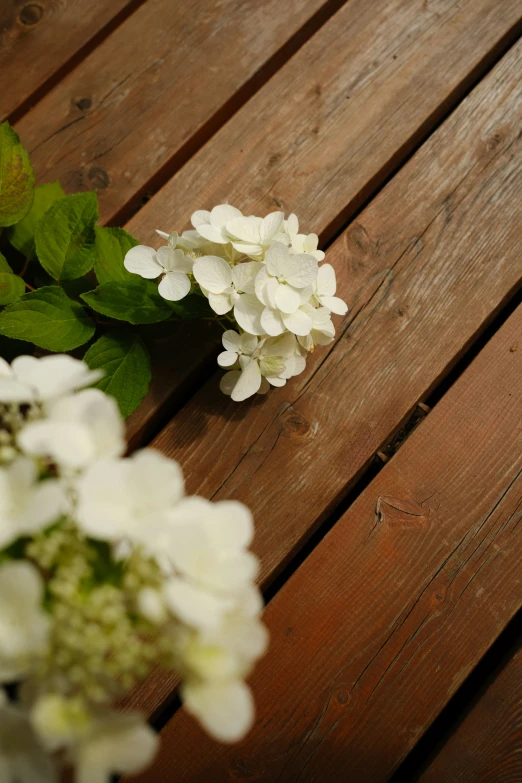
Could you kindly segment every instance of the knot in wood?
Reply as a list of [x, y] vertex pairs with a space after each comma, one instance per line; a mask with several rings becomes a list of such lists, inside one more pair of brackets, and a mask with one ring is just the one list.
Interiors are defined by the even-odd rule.
[[359, 223], [355, 223], [349, 231], [348, 235], [350, 243], [355, 246], [366, 255], [370, 254], [373, 244], [371, 238], [365, 228]]
[[89, 182], [94, 188], [99, 189], [103, 189], [107, 188], [110, 184], [110, 178], [108, 173], [103, 169], [99, 167], [94, 167], [89, 170], [87, 174]]
[[307, 436], [311, 429], [309, 422], [300, 414], [296, 411], [292, 411], [285, 419], [282, 426], [283, 430], [291, 436], [289, 437], [303, 437]]
[[252, 764], [246, 758], [239, 757], [232, 760], [230, 769], [234, 778], [245, 779], [249, 779], [257, 777], [257, 773]]
[[499, 145], [502, 141], [502, 133], [496, 132], [489, 137], [486, 142], [486, 148], [489, 150], [495, 150]]
[[26, 26], [33, 26], [39, 23], [43, 16], [43, 9], [41, 5], [35, 4], [28, 4], [22, 8], [19, 14], [19, 19], [22, 24]]
[[78, 99], [75, 103], [76, 107], [84, 112], [92, 107], [92, 99], [88, 97]]

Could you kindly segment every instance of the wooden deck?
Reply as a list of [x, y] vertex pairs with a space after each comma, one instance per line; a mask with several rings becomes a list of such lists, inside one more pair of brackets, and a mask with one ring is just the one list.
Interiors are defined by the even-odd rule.
[[128, 421], [132, 446], [152, 445], [182, 462], [189, 493], [242, 500], [254, 510], [271, 647], [251, 679], [259, 711], [254, 731], [238, 746], [217, 746], [179, 707], [175, 680], [152, 675], [122, 706], [144, 710], [163, 734], [162, 749], [152, 769], [135, 779], [147, 783], [203, 783], [210, 781], [397, 783], [520, 783], [522, 776], [522, 115], [522, 6], [520, 0], [145, 0], [34, 0], [6, 0], [0, 11], [1, 119], [11, 118], [31, 154], [39, 183], [60, 179], [68, 192], [97, 188], [103, 223], [125, 226], [144, 243], [154, 243], [154, 229], [186, 228], [191, 211], [228, 200], [248, 212], [296, 211], [304, 228], [319, 233], [349, 308], [333, 344], [313, 354], [304, 373], [265, 397], [237, 405], [220, 393], [215, 369], [216, 333], [206, 323], [184, 325], [181, 333], [151, 344], [155, 367], [154, 383], [144, 404]]

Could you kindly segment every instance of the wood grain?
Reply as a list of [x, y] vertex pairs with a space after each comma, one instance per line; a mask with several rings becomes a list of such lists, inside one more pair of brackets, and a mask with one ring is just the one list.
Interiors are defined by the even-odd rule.
[[[337, 269], [340, 293], [351, 307], [339, 330], [337, 342], [314, 353], [305, 372], [280, 389], [238, 406], [219, 393], [217, 376], [206, 384], [159, 435], [152, 445], [182, 462], [188, 492], [216, 498], [236, 498], [250, 505], [257, 521], [255, 548], [261, 558], [263, 583], [267, 585], [341, 499], [375, 454], [446, 372], [518, 285], [522, 275], [522, 237], [518, 221], [518, 195], [522, 186], [522, 105], [519, 75], [522, 64], [522, 42], [516, 46], [419, 151], [330, 249], [330, 259]], [[151, 713], [170, 692], [174, 680], [155, 677], [134, 694], [131, 702]]]
[[317, 783], [332, 780], [384, 783], [522, 604], [522, 386], [522, 352], [510, 350], [522, 332], [521, 307], [302, 565], [269, 606], [265, 614], [273, 645], [251, 680], [258, 703], [258, 719], [252, 732], [238, 747], [223, 747], [208, 739], [185, 712], [178, 712], [163, 732], [163, 741], [157, 762], [137, 781], [160, 783], [242, 780]]
[[28, 102], [36, 100], [41, 91], [53, 76], [57, 78], [77, 60], [83, 48], [91, 42], [93, 47], [108, 25], [115, 26], [121, 17], [129, 13], [139, 5], [139, 0], [90, 0], [86, 3], [79, 0], [4, 0], [0, 5], [0, 72], [2, 76], [2, 88], [0, 94], [0, 122], [21, 107], [27, 107]]
[[[335, 228], [358, 208], [448, 109], [456, 104], [478, 72], [483, 72], [497, 50], [500, 41], [517, 33], [522, 9], [518, 0], [464, 0], [456, 4], [453, 0], [376, 0], [350, 0], [244, 108], [130, 221], [127, 228], [147, 244], [156, 244], [155, 229], [185, 228], [192, 210], [228, 200], [248, 213], [264, 214], [278, 208], [299, 214], [303, 226], [329, 240]], [[186, 387], [201, 357], [216, 354], [212, 336], [204, 344], [198, 343], [198, 355], [182, 350], [182, 356], [156, 381], [153, 391], [130, 423], [130, 435], [137, 444], [142, 426], [149, 432], [164, 403], [176, 404], [178, 383]], [[62, 144], [68, 144], [67, 137], [60, 133], [55, 153], [43, 148], [42, 172], [48, 164], [55, 174], [75, 170], [63, 157]], [[185, 339], [186, 327], [170, 342], [174, 356]], [[142, 166], [142, 158], [153, 153], [149, 150], [131, 163], [127, 157], [125, 167]], [[82, 122], [65, 131], [73, 135], [82, 134]], [[60, 157], [58, 170], [52, 161]], [[114, 148], [109, 156], [121, 154]]]
[[[322, 21], [321, 11], [335, 10], [344, 0], [273, 0], [237, 2], [233, 0], [178, 0], [148, 0], [145, 4], [66, 78], [19, 124], [17, 129], [31, 153], [38, 177], [43, 180], [59, 179], [68, 191], [98, 189], [102, 221], [110, 220], [137, 193], [143, 194], [149, 183], [173, 157], [195, 142], [194, 134], [203, 133], [206, 123], [221, 123], [228, 117], [217, 114], [317, 13], [316, 25]], [[90, 102], [87, 109], [78, 108], [79, 99]]]
[[519, 649], [477, 702], [425, 772], [420, 777], [418, 783], [518, 783], [522, 778], [522, 649]]

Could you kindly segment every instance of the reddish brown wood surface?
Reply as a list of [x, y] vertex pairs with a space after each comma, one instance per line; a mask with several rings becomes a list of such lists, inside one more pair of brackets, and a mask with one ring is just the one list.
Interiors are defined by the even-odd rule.
[[95, 46], [105, 29], [117, 26], [120, 18], [129, 14], [140, 4], [140, 0], [91, 0], [84, 2], [76, 0], [4, 0], [0, 5], [0, 72], [2, 76], [2, 87], [0, 91], [0, 121], [37, 97], [42, 89], [51, 78], [58, 79], [65, 69], [72, 66], [87, 45]]
[[[495, 54], [500, 40], [513, 34], [522, 13], [519, 0], [477, 0], [425, 2], [421, 0], [350, 0], [244, 108], [194, 157], [126, 227], [145, 243], [157, 243], [156, 229], [184, 228], [193, 209], [228, 201], [241, 207], [246, 213], [266, 213], [278, 208], [297, 212], [304, 226], [328, 238], [341, 219], [346, 219], [406, 155], [450, 105], [456, 104], [478, 72], [482, 72]], [[199, 330], [194, 338], [187, 337], [186, 325], [164, 353], [180, 359], [164, 364], [149, 397], [130, 422], [130, 433], [136, 443], [167, 400], [189, 381], [201, 360], [213, 352], [213, 338], [202, 343]], [[76, 154], [69, 151], [67, 134], [83, 134], [81, 121], [49, 143], [36, 152], [42, 173], [49, 164], [50, 173], [72, 175], [71, 155]], [[143, 167], [154, 152], [147, 137], [147, 149], [132, 162], [115, 146], [108, 155], [119, 157], [114, 169]], [[105, 149], [95, 138], [103, 124], [86, 133], [87, 160]], [[118, 174], [106, 197], [113, 199], [122, 177]], [[139, 133], [143, 134], [150, 117], [140, 119]], [[23, 128], [32, 145], [32, 129]], [[161, 127], [165, 117], [159, 117], [154, 126]], [[178, 125], [168, 132], [176, 135]], [[59, 168], [52, 162], [59, 157]], [[199, 345], [195, 355], [192, 344]]]
[[[31, 154], [39, 178], [46, 181], [59, 178], [67, 191], [98, 188], [101, 218], [105, 221], [114, 217], [129, 200], [144, 189], [169, 161], [184, 149], [183, 156], [189, 156], [197, 134], [209, 134], [206, 124], [219, 127], [235, 107], [226, 105], [315, 14], [320, 14], [311, 28], [321, 23], [323, 6], [326, 13], [340, 5], [343, 0], [263, 0], [209, 2], [205, 0], [147, 0], [138, 11], [100, 46], [26, 117], [19, 124], [17, 128]], [[293, 47], [298, 48], [300, 39], [298, 34]]]
[[519, 650], [487, 689], [421, 777], [418, 783], [519, 783], [522, 779], [522, 650]]
[[[216, 376], [203, 387], [152, 444], [182, 463], [189, 493], [242, 500], [253, 509], [257, 522], [256, 552], [261, 556], [263, 581], [267, 583], [338, 502], [384, 442], [434, 386], [520, 281], [522, 238], [516, 217], [522, 180], [520, 124], [522, 115], [519, 75], [522, 62], [522, 45], [518, 44], [491, 73], [338, 240], [328, 254], [338, 273], [340, 293], [350, 304], [350, 313], [340, 326], [337, 342], [310, 357], [307, 370], [282, 389], [238, 406], [220, 394]], [[132, 703], [150, 712], [158, 706], [171, 690], [174, 680], [159, 676], [149, 681], [133, 696]]]
[[250, 736], [237, 747], [227, 748], [210, 741], [186, 713], [178, 712], [163, 732], [163, 741], [157, 762], [137, 780], [159, 783], [242, 780], [319, 783], [332, 780], [385, 782], [522, 603], [522, 385], [522, 352], [510, 350], [522, 333], [521, 307], [314, 551], [268, 607], [265, 617], [273, 638], [271, 649], [251, 680], [258, 700], [258, 719]]

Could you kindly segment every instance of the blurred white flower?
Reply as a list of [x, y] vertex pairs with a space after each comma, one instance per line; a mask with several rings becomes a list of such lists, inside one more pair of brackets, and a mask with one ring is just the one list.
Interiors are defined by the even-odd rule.
[[319, 238], [314, 232], [307, 235], [298, 233], [299, 229], [298, 217], [292, 213], [284, 223], [285, 230], [289, 237], [290, 241], [290, 252], [296, 254], [305, 254], [312, 255], [319, 262], [325, 258], [325, 253], [318, 249]]
[[348, 310], [347, 304], [341, 299], [335, 296], [336, 290], [336, 277], [334, 268], [329, 264], [324, 264], [319, 268], [317, 278], [314, 285], [314, 294], [319, 304], [338, 315], [344, 316]]
[[92, 717], [84, 702], [80, 698], [66, 697], [57, 693], [46, 693], [39, 696], [31, 708], [29, 718], [32, 726], [45, 748], [51, 752], [64, 748], [85, 735], [91, 728], [93, 721]]
[[253, 725], [255, 714], [254, 702], [249, 688], [241, 679], [232, 679], [223, 681], [189, 681], [182, 685], [181, 693], [185, 708], [200, 722], [209, 734], [219, 741], [227, 743], [236, 742], [243, 738]]
[[75, 783], [110, 783], [112, 775], [137, 774], [143, 770], [150, 764], [158, 749], [159, 738], [138, 713], [120, 714], [113, 711], [107, 711], [95, 720], [90, 731], [71, 746], [67, 754], [75, 769]]
[[[217, 314], [222, 315], [234, 308], [234, 314], [239, 323], [238, 316], [244, 309], [245, 304], [248, 310], [248, 302], [252, 299], [255, 303], [254, 284], [256, 276], [262, 267], [262, 263], [254, 262], [241, 263], [231, 268], [229, 264], [222, 258], [218, 256], [204, 256], [196, 260], [193, 270], [194, 276], [209, 300], [209, 304]], [[242, 301], [244, 306], [239, 306]]]
[[159, 294], [165, 299], [171, 301], [178, 301], [190, 292], [191, 284], [189, 276], [192, 272], [193, 260], [180, 249], [174, 249], [170, 246], [163, 246], [157, 251], [150, 247], [139, 245], [127, 251], [124, 261], [125, 269], [146, 279], [154, 279], [162, 275], [158, 288]]
[[0, 469], [0, 550], [8, 546], [20, 537], [34, 534], [57, 520], [68, 508], [68, 502], [64, 489], [58, 481], [51, 478], [38, 482], [38, 468], [32, 459], [18, 458], [8, 466]]
[[32, 422], [23, 427], [18, 436], [18, 445], [26, 455], [48, 457], [61, 467], [80, 468], [101, 457], [115, 457], [121, 455], [126, 449], [124, 424], [115, 400], [98, 389], [89, 389], [57, 400], [47, 406], [47, 418]]
[[9, 704], [4, 690], [0, 688], [0, 782], [5, 783], [58, 783], [58, 775], [54, 762], [47, 754], [42, 746], [27, 717], [18, 706]]
[[31, 667], [35, 659], [44, 653], [47, 647], [50, 621], [42, 606], [44, 594], [44, 583], [39, 573], [34, 566], [25, 561], [6, 561], [0, 565], [0, 682], [10, 682], [22, 677]]
[[232, 237], [232, 245], [237, 251], [255, 259], [260, 259], [275, 241], [283, 242], [286, 238], [282, 230], [284, 217], [283, 212], [273, 212], [263, 218], [253, 216], [245, 217], [238, 217], [227, 222], [226, 228], [228, 236]]
[[193, 213], [191, 218], [191, 222], [194, 228], [205, 240], [220, 244], [226, 244], [230, 242], [230, 237], [227, 231], [227, 225], [230, 221], [243, 218], [241, 211], [227, 204], [223, 204], [214, 207], [210, 212], [205, 210], [200, 210]]
[[92, 384], [99, 380], [104, 374], [99, 370], [90, 370], [85, 363], [67, 355], [55, 355], [39, 358], [23, 355], [14, 359], [10, 366], [5, 360], [0, 358], [0, 403], [19, 403], [44, 402]]
[[158, 540], [157, 533], [162, 531], [168, 514], [183, 495], [183, 479], [179, 464], [148, 448], [126, 459], [104, 459], [96, 461], [79, 478], [76, 485], [78, 496], [77, 518], [79, 525], [88, 536], [112, 542], [124, 540], [150, 547]]

